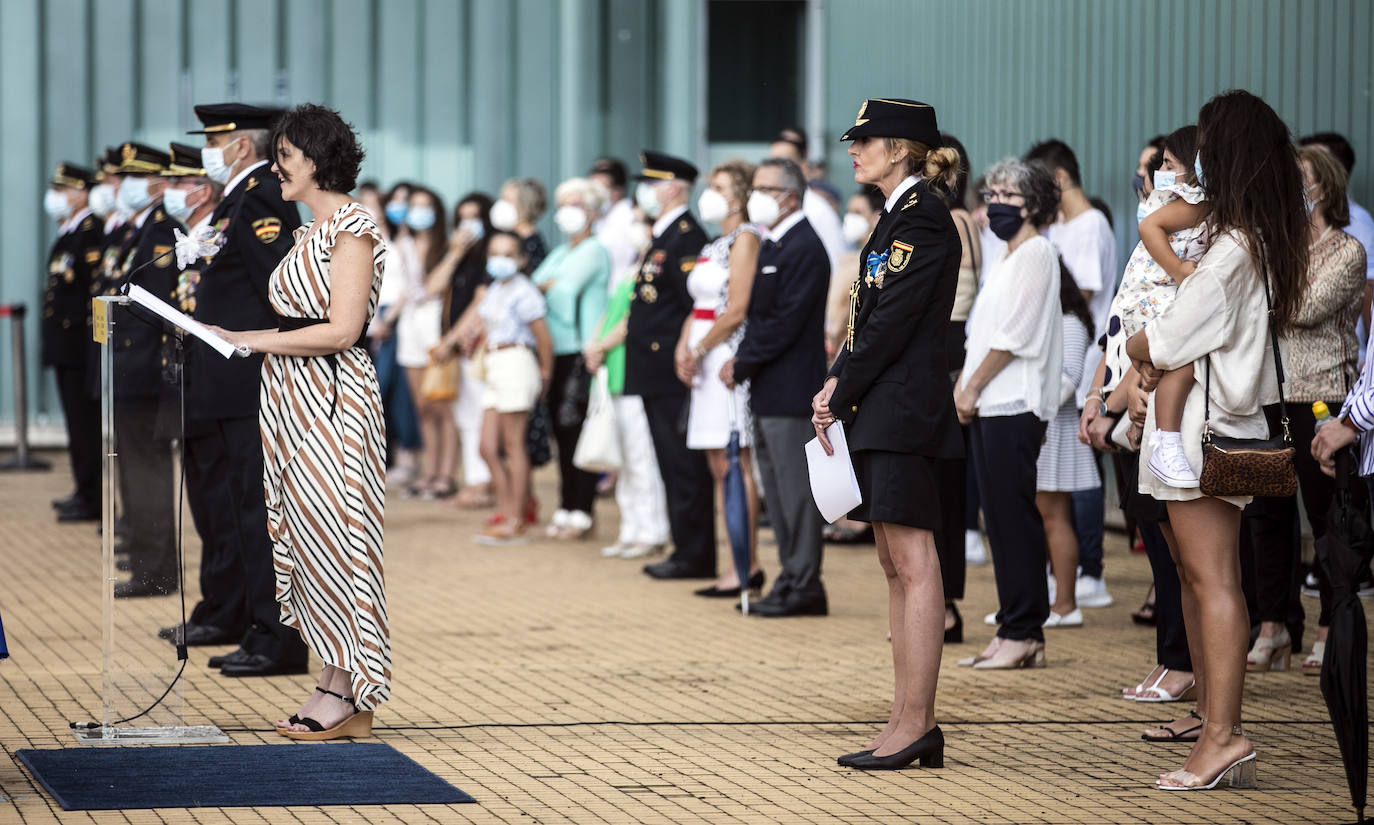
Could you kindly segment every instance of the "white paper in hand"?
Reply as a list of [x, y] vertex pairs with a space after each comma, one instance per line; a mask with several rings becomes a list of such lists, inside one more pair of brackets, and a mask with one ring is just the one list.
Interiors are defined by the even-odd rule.
[[827, 456], [818, 438], [814, 438], [805, 445], [811, 487], [816, 506], [828, 523], [834, 523], [863, 502], [849, 453], [842, 422], [834, 421], [825, 431], [834, 451], [833, 455]]

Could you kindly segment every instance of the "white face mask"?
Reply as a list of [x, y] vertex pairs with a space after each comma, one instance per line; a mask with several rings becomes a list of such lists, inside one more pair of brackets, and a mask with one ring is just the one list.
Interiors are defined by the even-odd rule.
[[636, 188], [636, 203], [649, 218], [657, 218], [662, 210], [655, 187], [651, 184], [642, 181]]
[[224, 156], [224, 147], [203, 147], [201, 151], [202, 163], [208, 177], [220, 184], [227, 184], [231, 177], [231, 166], [226, 163]]
[[748, 203], [748, 213], [752, 221], [767, 227], [772, 227], [777, 223], [781, 210], [779, 203], [773, 197], [756, 190], [750, 196]]
[[570, 236], [576, 235], [583, 231], [588, 225], [587, 213], [581, 208], [571, 205], [566, 205], [557, 209], [554, 216], [554, 222], [561, 231]]
[[115, 211], [115, 194], [114, 187], [107, 183], [100, 183], [90, 191], [88, 202], [91, 209], [97, 216], [103, 219]]
[[116, 203], [118, 208], [123, 212], [129, 215], [136, 214], [154, 201], [156, 197], [149, 192], [149, 177], [126, 177], [122, 182], [117, 194]]
[[163, 196], [163, 206], [169, 215], [183, 224], [187, 223], [197, 207], [191, 206], [188, 202], [190, 193], [196, 191], [200, 188], [185, 190], [170, 188], [166, 189]]
[[702, 220], [713, 223], [719, 223], [727, 218], [731, 213], [729, 202], [723, 195], [712, 189], [706, 189], [699, 197], [697, 205], [699, 214]]
[[864, 244], [871, 233], [868, 220], [856, 213], [847, 213], [844, 217], [842, 224], [842, 232], [845, 239], [848, 243], [856, 247]]
[[508, 232], [514, 230], [519, 221], [519, 214], [515, 205], [503, 199], [495, 202], [491, 208], [490, 219], [494, 228]]
[[486, 269], [489, 275], [498, 282], [506, 280], [518, 273], [518, 263], [515, 258], [504, 256], [496, 256], [487, 259]]
[[1154, 189], [1166, 189], [1175, 185], [1177, 175], [1173, 172], [1162, 170], [1156, 170], [1153, 174], [1153, 185]]
[[479, 240], [483, 238], [485, 234], [485, 227], [483, 223], [480, 219], [468, 219], [460, 221], [458, 228], [461, 231], [465, 231], [471, 235], [475, 240]]
[[64, 221], [71, 215], [72, 211], [67, 195], [50, 188], [45, 194], [43, 203], [45, 212], [53, 219], [57, 221]]

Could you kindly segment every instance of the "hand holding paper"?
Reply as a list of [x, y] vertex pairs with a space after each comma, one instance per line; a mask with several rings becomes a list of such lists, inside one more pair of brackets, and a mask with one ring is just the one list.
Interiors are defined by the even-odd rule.
[[[816, 505], [827, 522], [833, 523], [863, 502], [848, 449], [843, 424], [835, 420], [819, 434], [805, 445], [811, 487]], [[821, 441], [822, 437], [827, 438], [834, 450], [830, 453], [826, 452]]]
[[146, 308], [174, 326], [189, 333], [205, 342], [224, 357], [229, 358], [236, 354], [246, 357], [252, 353], [245, 347], [236, 347], [189, 316], [161, 300], [136, 283], [128, 286], [125, 294], [135, 303]]

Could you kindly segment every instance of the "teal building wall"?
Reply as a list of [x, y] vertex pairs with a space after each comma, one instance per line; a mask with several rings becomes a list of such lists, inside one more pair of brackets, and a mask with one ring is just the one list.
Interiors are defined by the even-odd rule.
[[[782, 123], [758, 123], [757, 141], [712, 142], [707, 117], [708, 76], [722, 93], [759, 97], [778, 87], [768, 78], [731, 70], [748, 62], [707, 42], [708, 20], [728, 4], [802, 20], [798, 65], [773, 68], [798, 76], [797, 121], [812, 131], [813, 155], [827, 160], [831, 180], [845, 193], [854, 188], [839, 136], [867, 96], [913, 97], [936, 105], [942, 127], [965, 142], [976, 169], [1054, 135], [1077, 149], [1087, 192], [1105, 197], [1115, 213], [1122, 261], [1133, 244], [1131, 176], [1142, 140], [1189, 122], [1209, 95], [1240, 86], [1264, 96], [1298, 133], [1331, 129], [1348, 135], [1360, 157], [1353, 180], [1355, 199], [1370, 204], [1374, 141], [1370, 102], [1374, 5], [1364, 0], [550, 0], [0, 0], [0, 303], [26, 302], [31, 309], [28, 326], [31, 420], [43, 438], [60, 433], [60, 415], [51, 376], [37, 369], [37, 327], [46, 253], [55, 231], [40, 209], [45, 182], [58, 161], [89, 162], [102, 147], [130, 139], [162, 145], [194, 127], [192, 104], [230, 100], [286, 104], [313, 101], [336, 107], [359, 129], [367, 152], [364, 175], [385, 185], [402, 177], [425, 181], [451, 202], [474, 187], [493, 192], [510, 175], [532, 175], [552, 186], [606, 152], [633, 163], [640, 147], [651, 146], [693, 158], [704, 167], [732, 153], [756, 158]], [[12, 417], [13, 393], [9, 330], [0, 328], [0, 424]]]

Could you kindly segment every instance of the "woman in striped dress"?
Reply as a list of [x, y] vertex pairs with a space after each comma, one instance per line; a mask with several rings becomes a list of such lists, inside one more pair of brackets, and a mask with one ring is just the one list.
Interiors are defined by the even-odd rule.
[[232, 342], [266, 354], [261, 387], [260, 412], [269, 532], [273, 540], [276, 590], [283, 623], [296, 628], [324, 665], [319, 685], [295, 716], [277, 723], [278, 731], [289, 738], [314, 740], [370, 735], [373, 710], [390, 696], [390, 650], [382, 564], [384, 489], [384, 425], [377, 375], [365, 349], [366, 326], [374, 315], [387, 247], [371, 214], [347, 194], [354, 186], [363, 152], [351, 127], [332, 110], [308, 104], [284, 114], [273, 135], [273, 171], [281, 178], [283, 198], [304, 203], [316, 218], [296, 231], [295, 244], [270, 277], [268, 298], [279, 317], [279, 329], [222, 333]]

